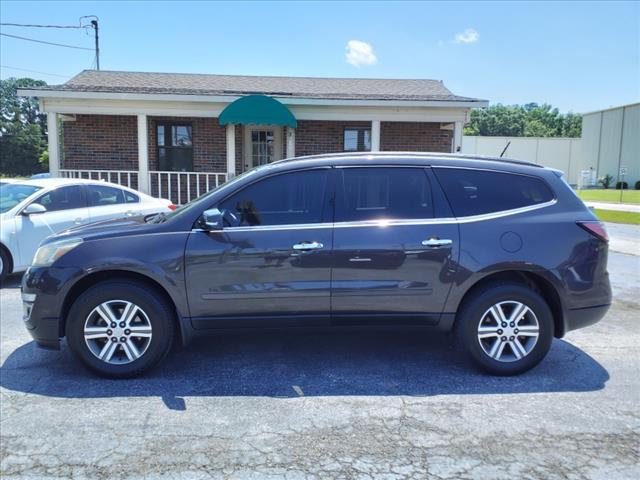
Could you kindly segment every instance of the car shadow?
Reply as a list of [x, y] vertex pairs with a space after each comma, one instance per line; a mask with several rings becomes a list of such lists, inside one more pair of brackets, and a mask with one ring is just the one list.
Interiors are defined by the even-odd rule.
[[544, 392], [584, 392], [602, 389], [609, 378], [607, 371], [596, 360], [566, 341], [555, 340], [547, 358], [536, 368], [522, 375], [513, 377], [495, 377], [481, 373], [451, 346], [449, 337], [441, 334], [414, 332], [267, 333], [256, 332], [199, 339], [188, 347], [176, 350], [158, 367], [143, 377], [129, 380], [109, 380], [96, 377], [86, 371], [72, 356], [64, 342], [60, 353], [40, 349], [32, 342], [23, 345], [10, 354], [0, 369], [0, 386], [9, 390], [61, 398], [91, 398], [149, 396], [161, 397], [168, 408], [178, 410], [185, 409], [184, 397], [203, 396], [263, 396], [288, 398], [302, 396], [422, 396], [476, 394], [522, 394]]

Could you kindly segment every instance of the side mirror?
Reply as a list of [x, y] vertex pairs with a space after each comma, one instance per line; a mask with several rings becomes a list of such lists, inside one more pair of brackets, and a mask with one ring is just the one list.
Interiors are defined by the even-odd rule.
[[32, 203], [26, 207], [22, 212], [23, 215], [41, 214], [46, 212], [48, 210], [44, 206], [38, 203]]
[[208, 231], [215, 231], [223, 229], [223, 214], [220, 210], [216, 208], [212, 208], [203, 212], [200, 222], [203, 228]]

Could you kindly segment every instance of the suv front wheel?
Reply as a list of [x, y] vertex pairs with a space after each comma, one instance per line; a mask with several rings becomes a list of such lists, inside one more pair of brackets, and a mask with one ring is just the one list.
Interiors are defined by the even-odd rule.
[[171, 347], [173, 339], [173, 310], [161, 296], [153, 290], [128, 281], [107, 281], [95, 285], [83, 293], [74, 303], [67, 318], [66, 331], [67, 339], [70, 349], [89, 369], [102, 376], [113, 378], [128, 378], [142, 374], [156, 365], [166, 356]]
[[553, 316], [547, 303], [538, 293], [523, 285], [510, 283], [489, 286], [473, 294], [464, 304], [458, 315], [456, 322], [456, 332], [458, 341], [477, 364], [487, 372], [497, 375], [513, 375], [522, 373], [536, 366], [546, 355], [550, 348], [553, 336]]

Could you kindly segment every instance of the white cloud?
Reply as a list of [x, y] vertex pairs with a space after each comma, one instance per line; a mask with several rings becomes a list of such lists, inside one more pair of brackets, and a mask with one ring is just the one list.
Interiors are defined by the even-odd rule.
[[373, 51], [373, 49], [371, 45], [365, 42], [356, 40], [351, 40], [347, 43], [345, 56], [347, 62], [352, 65], [358, 67], [365, 65], [373, 65], [377, 62], [377, 58]]
[[454, 39], [454, 43], [461, 44], [467, 44], [476, 43], [479, 39], [479, 33], [475, 29], [471, 28], [467, 28], [463, 32], [456, 34]]

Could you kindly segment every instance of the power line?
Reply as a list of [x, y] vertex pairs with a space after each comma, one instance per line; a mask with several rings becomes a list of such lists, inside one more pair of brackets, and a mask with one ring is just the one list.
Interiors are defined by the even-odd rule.
[[29, 24], [7, 23], [0, 23], [0, 26], [8, 26], [36, 28], [48, 28], [71, 29], [80, 29], [85, 28], [88, 26], [78, 25], [79, 26], [71, 25], [47, 25]]
[[27, 72], [36, 73], [64, 78], [68, 78], [72, 75], [64, 75], [46, 72], [15, 67], [8, 66], [4, 65], [0, 65], [0, 68], [8, 69]]
[[0, 35], [17, 39], [38, 43], [50, 45], [63, 47], [83, 50], [94, 51], [94, 49], [90, 48], [83, 47], [65, 44], [56, 43], [39, 40], [20, 36], [3, 33], [0, 33]]

